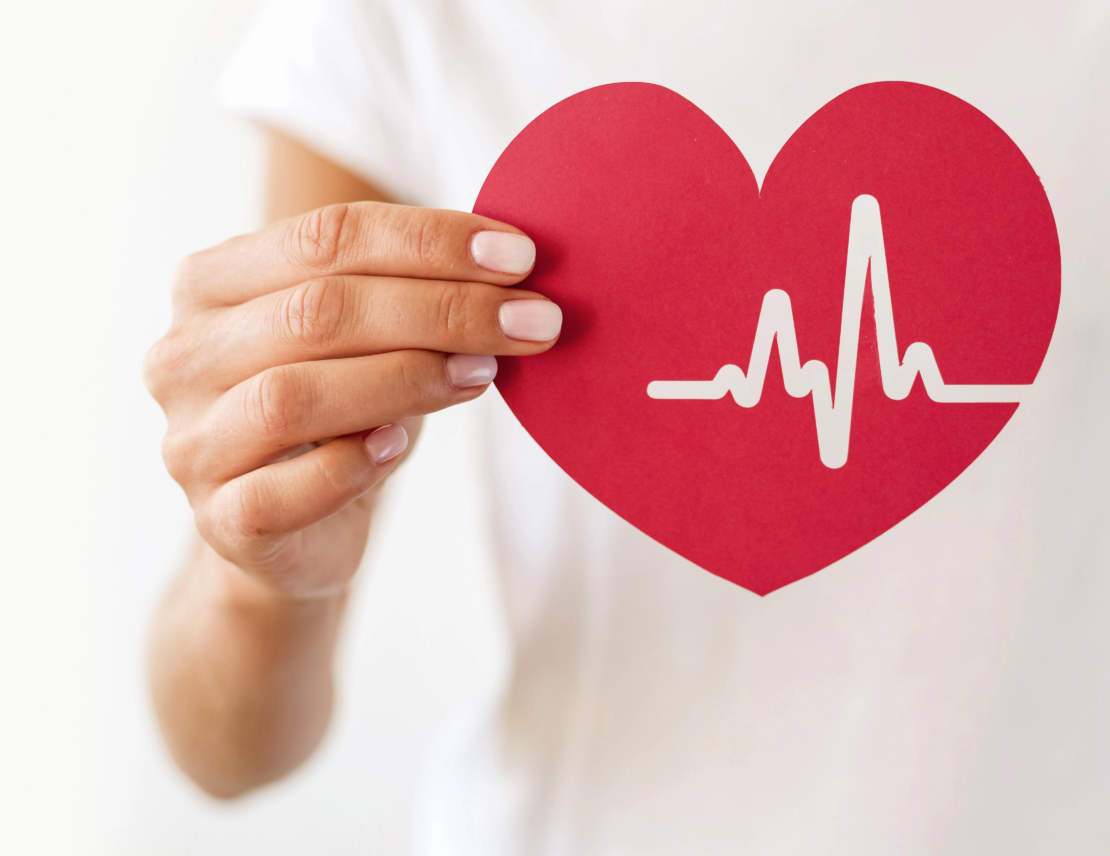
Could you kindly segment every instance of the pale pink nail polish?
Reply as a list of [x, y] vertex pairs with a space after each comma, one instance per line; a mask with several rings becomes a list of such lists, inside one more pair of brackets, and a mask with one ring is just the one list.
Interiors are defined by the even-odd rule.
[[402, 453], [408, 445], [408, 436], [403, 426], [391, 424], [379, 428], [367, 435], [363, 440], [368, 456], [374, 465], [381, 465]]
[[482, 231], [475, 234], [471, 240], [470, 250], [473, 259], [480, 267], [497, 272], [515, 275], [528, 273], [534, 264], [536, 253], [535, 245], [528, 237], [514, 233], [497, 231]]
[[452, 354], [445, 359], [445, 370], [450, 383], [456, 388], [461, 389], [488, 384], [496, 377], [498, 365], [496, 357], [483, 355]]
[[562, 312], [556, 304], [548, 300], [530, 299], [508, 300], [500, 306], [498, 317], [502, 332], [510, 338], [527, 341], [550, 341], [559, 335], [562, 322]]

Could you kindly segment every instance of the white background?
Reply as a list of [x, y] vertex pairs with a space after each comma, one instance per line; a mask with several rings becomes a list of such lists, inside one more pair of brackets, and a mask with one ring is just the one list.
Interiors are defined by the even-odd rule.
[[322, 752], [292, 780], [229, 806], [205, 798], [175, 771], [161, 749], [143, 685], [143, 637], [154, 603], [187, 548], [191, 525], [188, 505], [159, 463], [163, 415], [142, 389], [138, 362], [169, 322], [168, 281], [180, 256], [259, 225], [264, 151], [258, 133], [220, 112], [211, 94], [217, 75], [254, 12], [256, 0], [38, 1], [0, 4], [0, 431], [0, 564], [0, 854], [397, 854], [406, 852], [417, 782], [432, 739], [448, 711], [493, 672], [499, 651], [468, 436], [475, 415], [465, 409], [433, 419], [417, 453], [393, 488], [382, 537], [366, 568], [343, 649], [344, 691], [335, 725]]

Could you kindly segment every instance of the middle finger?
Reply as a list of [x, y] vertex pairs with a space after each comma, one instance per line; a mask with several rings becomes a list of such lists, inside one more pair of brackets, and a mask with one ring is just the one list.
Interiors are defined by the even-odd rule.
[[408, 349], [484, 355], [532, 355], [548, 350], [558, 338], [563, 315], [557, 305], [538, 294], [481, 283], [360, 276], [342, 276], [313, 280], [223, 311], [219, 323], [226, 334], [209, 339], [214, 345], [205, 356], [211, 379], [224, 389], [269, 367], [307, 361], [364, 356]]

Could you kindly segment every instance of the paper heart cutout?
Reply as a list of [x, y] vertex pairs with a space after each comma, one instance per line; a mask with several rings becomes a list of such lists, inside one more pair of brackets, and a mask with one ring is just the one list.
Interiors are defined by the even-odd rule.
[[[536, 358], [502, 358], [497, 387], [526, 430], [574, 480], [630, 523], [699, 566], [762, 595], [820, 570], [885, 532], [951, 483], [997, 437], [1038, 372], [1054, 330], [1060, 294], [1060, 257], [1054, 218], [1039, 179], [1014, 142], [984, 114], [948, 93], [918, 84], [887, 82], [854, 87], [819, 110], [792, 135], [770, 166], [761, 191], [742, 153], [716, 123], [686, 99], [663, 87], [633, 82], [603, 86], [574, 95], [543, 113], [514, 139], [489, 174], [473, 210], [524, 229], [538, 244], [537, 266], [525, 285], [556, 301], [564, 310], [564, 331], [556, 348]], [[825, 365], [836, 408], [821, 405], [821, 366]], [[799, 354], [788, 353], [791, 319]], [[855, 374], [847, 370], [851, 353], [859, 353]]]

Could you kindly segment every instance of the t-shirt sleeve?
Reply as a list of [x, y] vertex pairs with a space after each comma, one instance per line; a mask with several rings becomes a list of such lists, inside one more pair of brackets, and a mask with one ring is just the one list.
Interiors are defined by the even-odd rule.
[[290, 136], [390, 193], [400, 201], [426, 205], [433, 195], [436, 170], [427, 130], [415, 93], [411, 65], [404, 48], [414, 40], [404, 32], [385, 0], [272, 0], [264, 6], [222, 75], [217, 92], [221, 103], [235, 113]]

